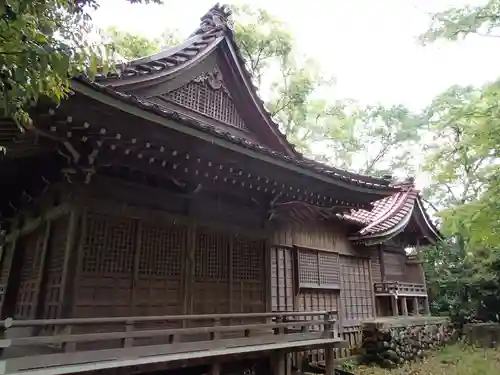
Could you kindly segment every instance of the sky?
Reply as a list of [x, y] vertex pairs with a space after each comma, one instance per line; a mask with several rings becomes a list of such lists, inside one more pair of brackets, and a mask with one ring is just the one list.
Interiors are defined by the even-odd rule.
[[[247, 4], [264, 8], [279, 19], [286, 23], [296, 40], [300, 53], [317, 59], [323, 71], [337, 79], [332, 94], [337, 99], [349, 97], [367, 103], [404, 104], [413, 109], [419, 109], [427, 105], [434, 96], [454, 84], [482, 84], [500, 76], [500, 51], [497, 38], [474, 37], [459, 43], [444, 43], [422, 47], [415, 38], [426, 30], [432, 12], [466, 4], [479, 4], [485, 1], [441, 0], [317, 0], [300, 1], [280, 0], [246, 0]], [[123, 0], [101, 0], [101, 7], [92, 17], [98, 27], [116, 26], [121, 29], [151, 37], [157, 37], [166, 29], [177, 29], [186, 36], [199, 25], [199, 19], [217, 0], [166, 0], [163, 6], [129, 4]]]
[[[403, 104], [414, 110], [422, 109], [438, 94], [454, 84], [470, 84], [479, 85], [500, 77], [500, 51], [498, 38], [472, 37], [460, 42], [446, 42], [425, 46], [418, 44], [417, 37], [428, 29], [431, 13], [468, 4], [477, 5], [485, 2], [480, 0], [315, 0], [300, 1], [280, 0], [245, 0], [246, 4], [263, 8], [285, 23], [296, 40], [299, 53], [316, 59], [325, 73], [335, 78], [335, 84], [331, 89], [332, 100], [351, 98], [367, 104], [381, 103], [386, 105]], [[159, 37], [165, 29], [178, 30], [183, 35], [189, 35], [199, 24], [199, 19], [217, 0], [164, 0], [165, 5], [145, 5], [129, 4], [124, 0], [102, 0], [100, 9], [93, 15], [94, 22], [99, 28], [114, 27], [153, 38]], [[426, 184], [427, 177], [420, 174], [417, 178], [417, 186]]]

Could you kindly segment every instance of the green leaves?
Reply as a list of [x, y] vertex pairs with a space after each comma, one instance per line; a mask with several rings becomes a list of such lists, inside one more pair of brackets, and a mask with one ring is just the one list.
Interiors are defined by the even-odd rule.
[[114, 57], [123, 58], [130, 60], [135, 59], [151, 55], [166, 47], [179, 44], [179, 37], [177, 36], [175, 31], [167, 30], [166, 29], [160, 38], [152, 39], [120, 30], [114, 27], [111, 27], [104, 31], [103, 35], [109, 42], [108, 47], [119, 55]]
[[424, 43], [432, 42], [443, 39], [448, 40], [456, 40], [464, 38], [471, 34], [486, 36], [497, 36], [494, 30], [500, 26], [500, 0], [490, 0], [484, 6], [468, 6], [461, 8], [452, 8], [436, 14], [432, 18], [432, 22], [428, 31], [420, 36], [421, 41]]
[[[21, 127], [31, 127], [31, 121], [27, 110], [38, 101], [40, 96], [46, 96], [58, 102], [68, 94], [69, 78], [83, 72], [95, 73], [98, 67], [105, 66], [108, 58], [103, 48], [89, 37], [92, 27], [89, 16], [84, 9], [97, 7], [98, 3], [94, 0], [11, 0], [0, 6], [0, 116], [13, 118]], [[141, 3], [137, 0], [128, 0], [133, 3]], [[162, 3], [157, 0], [151, 0], [155, 3]]]

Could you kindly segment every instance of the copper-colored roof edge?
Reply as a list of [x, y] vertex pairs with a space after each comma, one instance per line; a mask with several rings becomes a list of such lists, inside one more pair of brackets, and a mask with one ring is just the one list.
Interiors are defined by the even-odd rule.
[[396, 236], [404, 230], [408, 224], [411, 218], [413, 210], [409, 210], [401, 220], [399, 220], [397, 224], [385, 230], [372, 233], [362, 234], [358, 233], [354, 235], [348, 237], [348, 240], [353, 241], [361, 241], [390, 236], [389, 238], [385, 238], [380, 242], [384, 242]]
[[361, 235], [367, 232], [372, 228], [391, 218], [399, 212], [403, 207], [406, 203], [412, 190], [408, 189], [407, 191], [401, 191], [397, 193], [399, 196], [394, 204], [391, 205], [368, 225], [364, 228], [357, 232]]
[[432, 221], [429, 216], [429, 215], [423, 206], [421, 197], [418, 195], [416, 200], [417, 206], [425, 221], [428, 227], [434, 235], [437, 241], [438, 240], [442, 240], [444, 237], [437, 227]]

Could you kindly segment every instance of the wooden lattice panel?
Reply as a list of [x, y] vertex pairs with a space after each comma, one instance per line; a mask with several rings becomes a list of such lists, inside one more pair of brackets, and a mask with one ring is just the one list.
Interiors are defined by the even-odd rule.
[[341, 274], [341, 297], [343, 300], [345, 318], [349, 320], [356, 320], [370, 318], [374, 316], [373, 308], [372, 287], [370, 280], [370, 268], [368, 259], [346, 256], [340, 256]]
[[318, 252], [319, 272], [319, 277], [320, 285], [335, 285], [339, 284], [340, 280], [339, 257], [338, 253], [326, 253]]
[[235, 312], [243, 312], [248, 313], [265, 311], [265, 292], [264, 283], [265, 261], [265, 241], [263, 240], [239, 236], [233, 237], [232, 246], [232, 283], [231, 310]]
[[245, 124], [238, 113], [232, 99], [227, 92], [223, 88], [219, 89], [213, 89], [206, 81], [198, 82], [193, 81], [163, 96], [166, 99], [172, 102], [205, 115], [210, 118], [241, 129], [246, 129]]
[[22, 319], [34, 318], [36, 313], [38, 283], [40, 282], [41, 260], [43, 250], [45, 227], [43, 226], [27, 235], [21, 242], [19, 250], [23, 252], [23, 256], [22, 263], [19, 288], [17, 294], [15, 313], [15, 318]]
[[181, 292], [182, 260], [187, 244], [187, 237], [188, 229], [186, 225], [165, 223], [161, 225], [152, 223], [143, 222], [140, 227], [140, 248], [139, 265], [137, 273], [138, 280], [136, 281], [134, 315], [157, 315], [180, 314], [182, 303]]
[[276, 246], [271, 249], [271, 283], [272, 311], [293, 311], [294, 307], [294, 290], [293, 286], [294, 272], [294, 266], [292, 250], [289, 248]]
[[82, 273], [87, 274], [107, 275], [110, 274], [128, 274], [132, 271], [134, 258], [136, 223], [134, 220], [125, 218], [103, 217], [96, 215], [89, 215], [87, 223], [87, 233], [82, 265]]
[[318, 257], [317, 252], [301, 250], [298, 253], [299, 284], [300, 286], [309, 285], [319, 285]]
[[231, 239], [228, 235], [210, 230], [206, 228], [198, 228], [196, 235], [195, 258], [195, 280], [192, 292], [193, 294], [193, 313], [200, 313], [204, 314], [217, 313], [226, 313], [230, 311], [229, 302], [229, 255]]
[[206, 229], [200, 228], [197, 233], [196, 239], [195, 256], [195, 279], [200, 281], [209, 280], [227, 281], [229, 276], [228, 267], [228, 261], [230, 241], [230, 237], [224, 234], [210, 231]]
[[233, 280], [241, 281], [242, 280], [260, 282], [263, 280], [264, 264], [264, 258], [265, 242], [262, 240], [255, 240], [238, 236], [233, 241], [232, 256], [233, 276]]
[[86, 231], [84, 240], [78, 285], [77, 302], [75, 314], [82, 317], [105, 316], [121, 316], [130, 314], [130, 310], [132, 302], [132, 281], [134, 258], [137, 245], [137, 220], [124, 217], [107, 217], [103, 215], [87, 214]]
[[61, 217], [51, 223], [51, 235], [47, 254], [46, 267], [46, 272], [44, 284], [42, 287], [43, 307], [41, 313], [43, 319], [53, 319], [60, 318], [60, 306], [61, 298], [60, 294], [62, 283], [62, 277], [66, 244], [67, 240], [68, 222], [68, 217]]
[[139, 264], [139, 276], [164, 277], [179, 277], [181, 270], [182, 251], [186, 248], [187, 236], [187, 226], [174, 224], [170, 225], [159, 225], [143, 223], [141, 229], [141, 237], [140, 248], [141, 254]]
[[299, 288], [315, 288], [338, 289], [340, 281], [339, 256], [337, 253], [324, 252], [299, 249], [298, 252]]

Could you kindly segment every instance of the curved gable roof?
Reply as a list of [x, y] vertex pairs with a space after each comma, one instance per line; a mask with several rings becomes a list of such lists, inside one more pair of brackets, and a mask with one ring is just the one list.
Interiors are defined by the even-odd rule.
[[227, 66], [228, 79], [237, 85], [243, 104], [252, 107], [252, 125], [257, 126], [272, 148], [288, 156], [299, 159], [302, 157], [281, 132], [279, 127], [265, 107], [264, 103], [257, 93], [257, 88], [253, 85], [251, 75], [246, 67], [244, 59], [236, 42], [231, 19], [231, 10], [225, 5], [221, 5], [217, 3], [201, 19], [201, 24], [191, 36], [183, 43], [177, 46], [168, 48], [150, 56], [130, 61], [117, 66], [116, 72], [96, 76], [96, 82], [103, 85], [112, 87], [118, 91], [130, 93], [145, 86], [160, 84], [200, 63], [211, 54], [221, 51], [219, 55]]
[[343, 219], [363, 227], [348, 238], [351, 240], [371, 245], [384, 242], [396, 236], [404, 231], [410, 223], [416, 224], [420, 232], [420, 236], [428, 243], [434, 243], [440, 239], [441, 235], [430, 219], [424, 208], [418, 191], [412, 183], [408, 184], [394, 185], [401, 189], [399, 192], [374, 202], [373, 209], [369, 211], [364, 209], [353, 210], [348, 214], [343, 215]]

